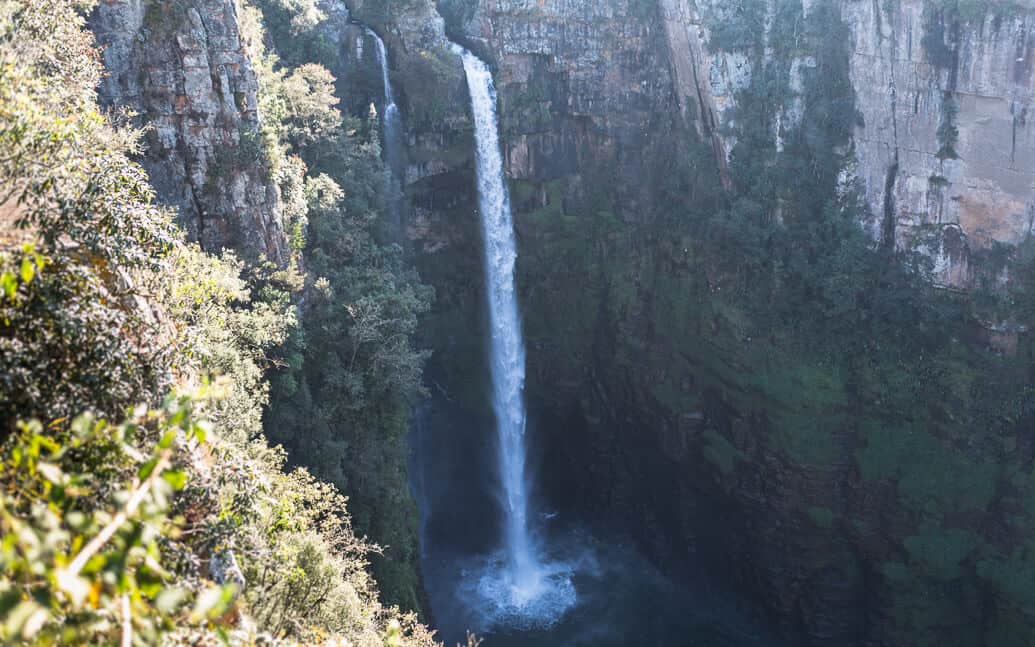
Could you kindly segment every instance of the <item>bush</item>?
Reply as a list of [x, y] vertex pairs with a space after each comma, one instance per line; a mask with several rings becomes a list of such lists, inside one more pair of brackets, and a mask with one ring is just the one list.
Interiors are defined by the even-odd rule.
[[[260, 416], [269, 396], [265, 373], [280, 360], [271, 354], [297, 324], [291, 298], [303, 285], [297, 270], [246, 265], [229, 253], [219, 259], [183, 242], [165, 210], [155, 207], [143, 170], [128, 159], [138, 133], [117, 129], [96, 110], [93, 90], [101, 70], [78, 9], [90, 3], [56, 0], [28, 3], [0, 0], [0, 223], [0, 420], [0, 641], [39, 643], [210, 643], [218, 639], [247, 643], [279, 639], [431, 645], [431, 636], [413, 618], [382, 606], [367, 571], [367, 555], [376, 550], [353, 535], [343, 495], [302, 471], [284, 472], [285, 452], [266, 445]], [[296, 183], [292, 219], [303, 227], [307, 194], [301, 162], [283, 156], [285, 144], [277, 139], [270, 158]], [[201, 395], [161, 398], [174, 383], [181, 393]], [[317, 133], [319, 122], [297, 122]]]
[[23, 422], [3, 446], [0, 501], [0, 532], [6, 539], [0, 546], [0, 614], [6, 621], [0, 628], [0, 637], [4, 642], [73, 643], [132, 641], [135, 635], [151, 643], [178, 624], [202, 626], [219, 618], [232, 601], [233, 587], [212, 586], [199, 593], [178, 586], [163, 562], [162, 543], [175, 535], [179, 522], [169, 517], [170, 500], [188, 476], [174, 464], [185, 447], [205, 441], [206, 426], [193, 416], [192, 398], [170, 399], [162, 410], [139, 408], [127, 422], [114, 426], [86, 414], [61, 431], [45, 428], [39, 421]]

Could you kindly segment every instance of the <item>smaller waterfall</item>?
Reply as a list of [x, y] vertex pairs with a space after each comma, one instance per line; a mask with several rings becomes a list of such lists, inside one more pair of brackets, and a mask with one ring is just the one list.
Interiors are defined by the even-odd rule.
[[374, 40], [376, 56], [381, 72], [383, 87], [383, 105], [381, 111], [381, 116], [383, 131], [382, 141], [386, 164], [391, 174], [389, 190], [389, 211], [395, 233], [401, 237], [402, 202], [401, 198], [403, 170], [402, 166], [403, 134], [400, 116], [389, 74], [389, 63], [385, 43], [377, 33], [368, 27], [364, 29], [366, 34]]

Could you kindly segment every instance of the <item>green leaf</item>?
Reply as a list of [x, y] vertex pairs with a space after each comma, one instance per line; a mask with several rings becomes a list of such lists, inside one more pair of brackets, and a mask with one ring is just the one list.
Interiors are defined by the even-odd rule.
[[21, 595], [17, 589], [11, 588], [0, 592], [0, 617], [7, 617], [8, 613], [16, 606], [21, 599]]
[[17, 285], [17, 280], [13, 274], [9, 272], [4, 272], [0, 277], [0, 287], [2, 287], [4, 293], [8, 299], [13, 299], [16, 293], [18, 284]]
[[192, 426], [192, 434], [199, 443], [205, 443], [208, 436], [211, 425], [208, 421], [200, 421]]
[[175, 490], [181, 490], [187, 482], [188, 478], [184, 472], [180, 470], [167, 470], [162, 474], [162, 478]]
[[99, 572], [107, 566], [109, 560], [107, 555], [102, 553], [103, 554], [94, 555], [87, 563], [81, 571], [84, 574], [95, 574]]
[[159, 442], [158, 447], [162, 449], [166, 449], [170, 447], [175, 439], [177, 432], [175, 429], [169, 431], [165, 433]]
[[153, 472], [157, 464], [159, 459], [155, 457], [143, 464], [138, 471], [138, 477], [142, 480], [147, 480]]
[[27, 284], [31, 282], [35, 274], [35, 266], [29, 258], [23, 258], [20, 269], [20, 275], [22, 282]]

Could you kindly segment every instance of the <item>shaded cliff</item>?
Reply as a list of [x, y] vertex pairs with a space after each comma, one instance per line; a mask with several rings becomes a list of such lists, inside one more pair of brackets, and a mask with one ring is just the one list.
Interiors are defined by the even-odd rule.
[[[974, 284], [969, 264], [970, 249], [987, 249], [997, 243], [1016, 245], [1030, 235], [1033, 190], [1032, 132], [1027, 119], [1033, 88], [1031, 5], [1021, 2], [966, 3], [902, 0], [891, 2], [839, 2], [851, 38], [850, 74], [860, 118], [852, 133], [857, 165], [853, 173], [862, 180], [872, 215], [863, 224], [874, 239], [890, 239], [900, 248], [916, 250], [933, 259], [936, 279], [946, 285], [963, 286]], [[736, 138], [738, 94], [750, 83], [752, 71], [749, 49], [728, 30], [736, 5], [704, 1], [696, 11], [682, 7], [675, 22], [706, 39], [703, 59], [691, 50], [690, 55], [708, 86], [705, 98], [724, 131], [725, 150], [729, 153]], [[810, 52], [795, 55], [787, 77], [793, 96], [785, 98], [781, 122], [774, 127], [773, 138], [802, 118], [802, 74], [816, 63]], [[764, 39], [772, 38], [772, 17], [759, 30]]]
[[242, 39], [236, 3], [231, 0], [200, 0], [189, 2], [157, 2], [145, 0], [108, 0], [100, 3], [89, 21], [102, 50], [108, 74], [99, 91], [101, 104], [137, 113], [137, 123], [148, 126], [141, 163], [148, 172], [160, 202], [177, 208], [180, 222], [193, 240], [197, 239], [208, 252], [234, 248], [249, 255], [263, 255], [280, 264], [287, 262], [288, 248], [280, 213], [279, 194], [267, 163], [261, 138], [257, 99], [257, 80]]
[[[1027, 644], [1035, 608], [1032, 589], [1010, 574], [1026, 572], [1031, 497], [1028, 389], [1030, 356], [1026, 217], [1032, 197], [1025, 108], [1031, 85], [1027, 55], [1031, 14], [1016, 3], [875, 2], [805, 3], [795, 1], [691, 2], [441, 2], [450, 33], [494, 63], [506, 152], [519, 238], [519, 284], [529, 350], [529, 396], [543, 495], [566, 512], [631, 532], [669, 570], [701, 564], [759, 602], [790, 637], [802, 644]], [[481, 288], [474, 263], [478, 229], [463, 210], [428, 202], [414, 208], [411, 231], [419, 261], [449, 309], [438, 310], [425, 330], [436, 350], [436, 388], [455, 407], [480, 413], [479, 350]], [[460, 187], [471, 182], [468, 157], [440, 155], [431, 163]], [[444, 127], [411, 124], [413, 142]], [[938, 284], [970, 288], [970, 294], [937, 289]], [[411, 102], [422, 96], [402, 83]]]

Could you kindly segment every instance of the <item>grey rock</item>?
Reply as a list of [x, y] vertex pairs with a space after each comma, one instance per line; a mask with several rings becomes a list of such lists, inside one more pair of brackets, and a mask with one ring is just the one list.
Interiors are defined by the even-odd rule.
[[114, 108], [126, 108], [138, 113], [139, 124], [147, 127], [143, 163], [162, 203], [175, 207], [189, 236], [213, 253], [229, 247], [250, 256], [262, 255], [282, 265], [288, 260], [287, 241], [281, 222], [278, 190], [269, 173], [259, 144], [258, 83], [240, 33], [236, 3], [231, 0], [192, 0], [170, 3], [135, 0], [104, 0], [90, 17], [90, 24], [102, 49], [108, 74], [98, 92], [102, 104]]
[[224, 549], [214, 553], [210, 559], [209, 564], [209, 573], [213, 581], [220, 585], [232, 584], [236, 585], [238, 593], [246, 588], [246, 580], [238, 564], [235, 556], [232, 550]]

